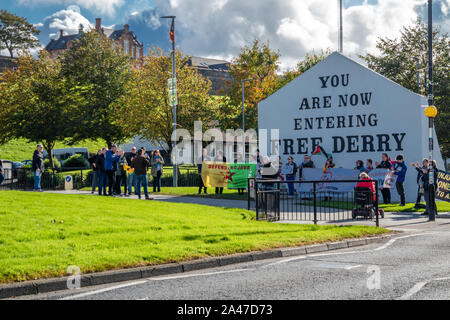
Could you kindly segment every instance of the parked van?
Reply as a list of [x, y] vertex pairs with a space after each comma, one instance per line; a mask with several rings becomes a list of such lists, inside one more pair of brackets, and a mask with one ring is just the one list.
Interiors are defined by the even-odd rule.
[[[53, 157], [57, 158], [60, 162], [62, 162], [66, 160], [70, 157], [76, 154], [81, 154], [88, 160], [89, 156], [88, 148], [84, 147], [80, 147], [78, 148], [66, 148], [54, 149], [52, 150], [53, 156]], [[48, 157], [48, 155], [46, 151], [44, 149], [43, 154], [44, 152], [44, 157]]]

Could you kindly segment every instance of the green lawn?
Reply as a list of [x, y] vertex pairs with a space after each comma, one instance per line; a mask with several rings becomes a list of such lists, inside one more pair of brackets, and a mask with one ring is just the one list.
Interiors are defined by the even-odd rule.
[[[418, 209], [414, 208], [415, 203], [408, 203], [404, 206], [400, 206], [399, 204], [389, 204], [387, 205], [381, 204], [378, 206], [384, 210], [384, 211], [389, 212], [423, 212], [426, 210], [424, 209]], [[448, 202], [437, 201], [436, 203], [438, 212], [450, 212], [450, 203]]]
[[1, 191], [0, 196], [0, 279], [0, 283], [64, 275], [68, 265], [78, 265], [84, 273], [111, 269], [173, 262], [204, 257], [267, 249], [277, 247], [301, 245], [386, 233], [385, 229], [362, 226], [351, 226], [345, 227], [283, 224], [255, 221], [253, 212], [240, 209], [219, 208], [199, 205], [124, 199], [84, 195], [70, 195], [9, 191]]
[[[36, 143], [30, 143], [25, 140], [21, 139], [12, 140], [7, 143], [0, 146], [0, 159], [15, 161], [31, 160], [34, 151], [36, 147]], [[89, 150], [89, 152], [97, 152], [98, 150], [106, 145], [104, 141], [95, 141], [90, 140], [70, 146], [63, 143], [57, 143], [55, 147], [56, 148], [81, 147], [87, 147]]]
[[[178, 188], [170, 187], [161, 187], [161, 193], [164, 194], [176, 195], [187, 196], [204, 197], [213, 198], [232, 199], [239, 200], [247, 200], [248, 196], [247, 197], [247, 191], [240, 195], [236, 189], [230, 189], [224, 188], [223, 194], [215, 194], [215, 188], [207, 188], [208, 194], [204, 194], [202, 188], [202, 193], [198, 195], [198, 187], [176, 187]], [[150, 188], [150, 192], [154, 189]]]

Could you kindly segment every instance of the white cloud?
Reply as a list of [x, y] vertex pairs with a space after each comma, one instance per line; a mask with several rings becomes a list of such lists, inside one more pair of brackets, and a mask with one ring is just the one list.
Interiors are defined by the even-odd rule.
[[[236, 55], [242, 46], [251, 42], [252, 38], [257, 37], [264, 41], [269, 40], [272, 48], [279, 49], [282, 56], [282, 68], [291, 67], [309, 51], [330, 48], [334, 50], [337, 48], [338, 8], [336, 0], [244, 0], [213, 0], [209, 1], [199, 0], [156, 0], [156, 7], [161, 13], [177, 15], [177, 41], [182, 50], [191, 54], [223, 58]], [[427, 0], [378, 0], [377, 4], [368, 4], [367, 0], [358, 5], [354, 5], [344, 10], [344, 53], [353, 57], [368, 52], [376, 52], [376, 42], [379, 37], [398, 37], [402, 26], [411, 25], [417, 17], [416, 6], [425, 4]], [[448, 12], [450, 0], [442, 0], [442, 12]]]
[[39, 5], [43, 4], [56, 5], [76, 5], [76, 6], [97, 12], [102, 15], [113, 16], [115, 15], [117, 9], [121, 7], [125, 4], [125, 0], [18, 0], [19, 4], [26, 5]]

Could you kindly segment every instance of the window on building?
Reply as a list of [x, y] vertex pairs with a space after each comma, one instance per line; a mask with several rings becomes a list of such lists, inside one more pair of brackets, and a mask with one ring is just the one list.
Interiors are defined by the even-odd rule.
[[129, 42], [128, 40], [124, 40], [124, 52], [125, 54], [129, 54]]

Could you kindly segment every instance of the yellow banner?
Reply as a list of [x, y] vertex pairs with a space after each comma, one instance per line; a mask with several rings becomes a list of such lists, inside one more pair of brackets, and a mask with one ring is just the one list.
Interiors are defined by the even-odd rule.
[[201, 176], [205, 187], [227, 187], [227, 181], [228, 165], [227, 163], [203, 162], [202, 165]]

